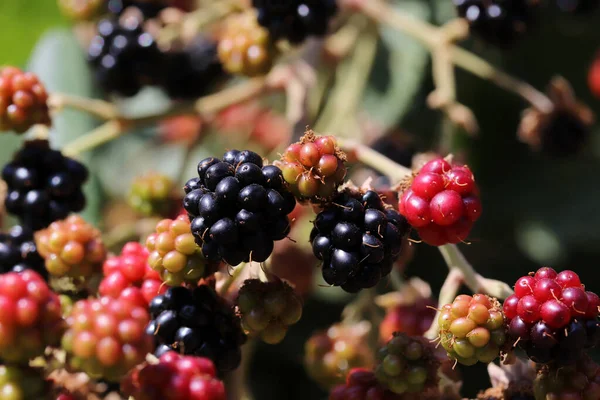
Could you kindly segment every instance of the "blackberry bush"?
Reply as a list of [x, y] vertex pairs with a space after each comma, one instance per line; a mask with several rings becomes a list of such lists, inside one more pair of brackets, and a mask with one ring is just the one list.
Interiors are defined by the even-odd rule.
[[244, 343], [246, 338], [241, 328], [239, 319], [234, 313], [232, 307], [219, 297], [213, 289], [203, 284], [192, 290], [182, 287], [171, 287], [165, 293], [154, 298], [149, 306], [152, 319], [146, 329], [147, 334], [153, 336], [156, 347], [154, 354], [159, 357], [172, 350], [181, 354], [192, 355], [209, 358], [214, 362], [218, 371], [222, 373], [238, 368], [241, 358], [240, 346]]
[[18, 133], [23, 133], [35, 124], [40, 124], [49, 126], [51, 122], [47, 103], [48, 95], [44, 86], [35, 74], [28, 72], [24, 72], [15, 67], [10, 66], [0, 67], [0, 130], [12, 130]]
[[8, 191], [5, 201], [6, 210], [17, 217], [23, 225], [33, 230], [37, 230], [46, 227], [52, 222], [66, 218], [70, 213], [82, 211], [86, 203], [81, 187], [88, 177], [88, 170], [84, 165], [70, 158], [63, 156], [60, 151], [52, 150], [47, 140], [31, 140], [24, 142], [23, 147], [15, 153], [12, 161], [5, 165], [2, 171], [2, 179], [6, 182]]
[[225, 386], [216, 376], [216, 370], [212, 361], [202, 357], [182, 356], [172, 351], [162, 355], [157, 364], [149, 364], [135, 370], [122, 387], [122, 391], [138, 400], [159, 400], [172, 398], [175, 393], [178, 398], [189, 400], [226, 400]]
[[286, 39], [293, 44], [297, 44], [303, 41], [309, 36], [324, 36], [327, 32], [330, 19], [335, 15], [337, 8], [335, 0], [286, 0], [279, 2], [274, 2], [270, 0], [252, 0], [252, 5], [256, 8], [258, 15], [257, 19], [260, 24], [268, 29], [270, 34], [274, 40], [281, 39]]
[[330, 285], [341, 286], [346, 292], [357, 292], [362, 289], [372, 287], [391, 272], [394, 262], [400, 253], [403, 237], [408, 233], [408, 226], [405, 219], [395, 210], [385, 207], [377, 192], [371, 190], [361, 193], [348, 189], [340, 193], [317, 215], [310, 236], [313, 251], [316, 257], [323, 262], [322, 269], [323, 279]]
[[39, 254], [44, 258], [47, 271], [54, 277], [68, 277], [87, 280], [100, 271], [106, 256], [106, 250], [98, 230], [77, 215], [73, 215], [63, 220], [54, 222], [47, 228], [35, 233], [35, 241]]
[[102, 19], [97, 26], [97, 36], [93, 38], [88, 51], [88, 61], [94, 70], [97, 83], [108, 93], [115, 93], [122, 96], [129, 97], [137, 94], [143, 86], [155, 83], [162, 68], [163, 58], [151, 34], [144, 31], [141, 24], [143, 22], [134, 16], [126, 18], [121, 22], [114, 19]]
[[422, 241], [433, 246], [439, 246], [449, 243], [455, 244], [466, 240], [474, 222], [478, 220], [482, 211], [477, 187], [471, 170], [466, 166], [453, 166], [445, 160], [439, 158], [427, 162], [410, 182], [410, 187], [404, 191], [399, 203], [400, 213], [405, 216], [412, 227], [416, 229]]
[[272, 345], [280, 342], [284, 339], [289, 327], [299, 321], [302, 314], [302, 302], [291, 286], [280, 280], [269, 282], [263, 282], [258, 279], [250, 279], [245, 281], [239, 291], [236, 303], [238, 312], [241, 318], [241, 325], [247, 335], [259, 335], [263, 341]]
[[158, 272], [162, 280], [169, 286], [178, 286], [184, 282], [197, 283], [201, 278], [209, 275], [214, 272], [215, 266], [206, 260], [202, 255], [200, 249], [196, 244], [193, 236], [188, 218], [184, 215], [180, 215], [175, 220], [165, 219], [157, 224], [155, 233], [149, 235], [146, 241], [146, 247], [149, 251], [148, 263], [153, 270]]
[[568, 270], [558, 273], [551, 268], [543, 267], [536, 272], [518, 279], [515, 285], [515, 294], [505, 300], [503, 309], [509, 323], [508, 334], [527, 353], [528, 357], [537, 363], [573, 364], [579, 360], [586, 349], [596, 346], [600, 339], [600, 323], [598, 319], [600, 303], [600, 299], [596, 294], [585, 289], [576, 273]]
[[281, 171], [278, 167], [271, 165], [263, 165], [263, 159], [257, 154], [247, 150], [242, 151], [230, 150], [220, 159], [212, 157], [202, 160], [198, 165], [198, 178], [190, 179], [185, 187], [186, 194], [183, 204], [190, 218], [192, 232], [205, 257], [213, 261], [223, 261], [232, 266], [251, 261], [264, 262], [273, 252], [273, 242], [286, 238], [290, 230], [288, 215], [294, 210], [296, 202], [291, 192], [286, 188]]
[[440, 342], [451, 358], [464, 365], [473, 365], [478, 362], [489, 363], [496, 359], [507, 345], [506, 324], [505, 317], [498, 301], [480, 293], [472, 296], [464, 295], [457, 296], [453, 303], [444, 305], [438, 320], [440, 332]]
[[0, 358], [6, 362], [18, 363], [26, 365], [29, 359], [42, 355], [47, 346], [54, 346], [58, 344], [64, 327], [61, 315], [61, 306], [58, 297], [50, 289], [41, 276], [29, 269], [19, 273], [11, 272], [0, 275], [0, 308], [2, 312], [0, 316]]
[[339, 148], [334, 137], [330, 136], [316, 136], [313, 131], [308, 131], [299, 142], [293, 144], [288, 147], [277, 164], [281, 169], [285, 180], [296, 197], [301, 201], [327, 202], [334, 196], [338, 188], [344, 181], [347, 171], [345, 164], [346, 156]]
[[5, 233], [0, 233], [0, 273], [15, 272], [21, 272], [28, 269], [34, 271], [47, 280], [48, 274], [44, 265], [44, 261], [37, 251], [32, 231], [26, 227], [16, 225]]
[[62, 346], [67, 352], [70, 366], [75, 369], [84, 371], [93, 378], [102, 378], [112, 381], [117, 382], [136, 365], [144, 361], [146, 354], [152, 350], [152, 336], [145, 334], [145, 328], [149, 321], [149, 315], [145, 308], [122, 299], [113, 299], [106, 297], [97, 299], [81, 300], [75, 303], [71, 312], [66, 320], [68, 328], [62, 338]]

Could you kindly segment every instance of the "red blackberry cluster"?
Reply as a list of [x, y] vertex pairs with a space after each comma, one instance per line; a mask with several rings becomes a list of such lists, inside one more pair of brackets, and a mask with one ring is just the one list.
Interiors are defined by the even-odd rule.
[[216, 266], [206, 261], [202, 254], [193, 237], [188, 218], [184, 215], [180, 215], [175, 220], [165, 219], [157, 223], [156, 232], [149, 235], [146, 241], [146, 246], [149, 251], [148, 263], [153, 270], [158, 272], [162, 280], [169, 286], [178, 286], [185, 282], [195, 284], [202, 278], [213, 273]]
[[71, 213], [81, 211], [85, 205], [85, 198], [81, 188], [88, 176], [87, 168], [79, 162], [64, 156], [59, 151], [51, 149], [47, 140], [25, 141], [23, 146], [14, 156], [12, 161], [4, 166], [2, 173], [2, 178], [8, 186], [8, 191], [5, 201], [6, 210], [20, 219], [21, 223], [34, 231], [48, 226], [51, 222], [65, 218]]
[[566, 367], [563, 366], [557, 369], [549, 368], [542, 368], [533, 384], [535, 397], [536, 399], [551, 400], [593, 400], [600, 399], [600, 366], [586, 356], [574, 365]]
[[478, 189], [471, 171], [467, 166], [452, 166], [442, 158], [427, 162], [413, 179], [408, 189], [404, 191], [399, 203], [399, 211], [417, 231], [420, 237], [424, 242], [433, 246], [439, 246], [449, 243], [458, 243], [466, 239], [474, 222], [478, 220], [481, 215], [481, 204], [478, 193]]
[[440, 340], [443, 347], [448, 353], [449, 357], [464, 365], [473, 365], [478, 362], [489, 363], [496, 359], [504, 348], [507, 341], [505, 318], [497, 300], [481, 294], [476, 294], [472, 296], [464, 295], [457, 296], [453, 303], [444, 305], [439, 318]]
[[438, 371], [440, 364], [435, 356], [434, 351], [426, 339], [419, 337], [410, 337], [401, 333], [396, 333], [386, 346], [381, 348], [377, 356], [379, 362], [375, 369], [375, 376], [378, 382], [395, 394], [414, 393], [420, 393], [437, 387], [438, 379]]
[[154, 336], [156, 346], [155, 355], [159, 357], [170, 350], [174, 350], [181, 354], [192, 355], [209, 358], [213, 361], [220, 372], [226, 372], [237, 368], [241, 360], [241, 353], [240, 346], [245, 342], [246, 338], [240, 326], [240, 322], [229, 305], [211, 288], [205, 285], [201, 285], [192, 290], [182, 287], [171, 287], [165, 293], [154, 298], [150, 303], [149, 307], [152, 319], [146, 329], [147, 334]]
[[85, 280], [91, 278], [95, 273], [99, 272], [106, 257], [106, 249], [102, 241], [100, 232], [78, 215], [72, 215], [64, 220], [53, 222], [48, 228], [36, 232], [34, 236], [39, 254], [44, 258], [47, 271], [53, 276], [60, 277], [66, 276]]
[[164, 53], [163, 70], [160, 85], [171, 98], [182, 99], [193, 99], [207, 94], [216, 86], [225, 81], [227, 76], [219, 59], [216, 41], [206, 36], [197, 36], [181, 50]]
[[42, 276], [45, 280], [49, 277], [44, 265], [44, 261], [37, 251], [34, 240], [33, 233], [29, 228], [17, 225], [11, 228], [9, 232], [5, 233], [0, 233], [0, 274], [12, 271], [15, 272], [21, 272], [28, 269], [36, 272]]
[[460, 16], [466, 19], [469, 23], [471, 30], [485, 41], [501, 48], [507, 48], [511, 46], [518, 40], [522, 38], [530, 29], [534, 21], [534, 13], [540, 1], [536, 0], [453, 0]]
[[397, 211], [385, 207], [380, 197], [376, 192], [369, 190], [362, 194], [351, 190], [341, 192], [317, 215], [310, 236], [314, 255], [323, 262], [322, 271], [324, 280], [330, 285], [341, 286], [343, 290], [353, 293], [362, 289], [375, 286], [381, 278], [386, 276], [391, 272], [394, 262], [400, 253], [403, 237], [407, 234], [408, 228], [406, 221]]
[[115, 298], [129, 299], [137, 304], [146, 305], [156, 296], [165, 292], [167, 288], [163, 285], [158, 273], [150, 268], [147, 261], [149, 253], [147, 249], [139, 243], [133, 242], [128, 242], [123, 248], [120, 255], [107, 258], [103, 265], [103, 270], [104, 278], [101, 282], [99, 288], [100, 295]]
[[293, 144], [288, 147], [277, 165], [281, 168], [285, 180], [292, 191], [299, 201], [314, 201], [318, 202], [330, 200], [344, 180], [347, 170], [345, 164], [346, 156], [337, 146], [335, 138], [331, 136], [316, 136], [313, 131], [308, 131], [299, 142]]
[[530, 359], [538, 363], [574, 364], [581, 357], [585, 350], [596, 346], [600, 340], [600, 324], [598, 319], [600, 303], [600, 298], [593, 292], [586, 291], [579, 278], [575, 272], [567, 270], [558, 273], [551, 268], [545, 267], [530, 275], [519, 278], [515, 285], [515, 294], [507, 298], [504, 303], [504, 312], [509, 322], [508, 333], [513, 340], [518, 341], [518, 345], [525, 350]]
[[62, 339], [62, 347], [67, 352], [70, 366], [75, 369], [86, 372], [91, 378], [103, 378], [107, 380], [117, 382], [129, 371], [138, 364], [144, 361], [146, 354], [152, 350], [152, 339], [144, 330], [149, 321], [149, 315], [145, 308], [122, 299], [113, 299], [106, 297], [96, 299], [81, 300], [75, 303], [71, 312], [66, 320], [68, 327]]
[[59, 343], [63, 328], [60, 300], [50, 289], [41, 276], [29, 269], [19, 273], [11, 272], [0, 276], [0, 334], [0, 358], [5, 361], [12, 362], [26, 363], [31, 359], [43, 354], [46, 346], [53, 346]]
[[285, 239], [290, 230], [289, 214], [294, 210], [296, 202], [292, 193], [286, 188], [281, 171], [278, 167], [271, 165], [264, 166], [262, 158], [256, 152], [231, 150], [224, 154], [222, 160], [212, 157], [202, 160], [198, 165], [198, 178], [190, 179], [185, 186], [186, 195], [183, 204], [191, 222], [191, 229], [206, 258], [210, 260], [223, 261], [233, 266], [250, 261], [263, 262], [272, 254], [274, 241]]
[[170, 350], [161, 356], [157, 364], [149, 364], [133, 371], [126, 383], [122, 385], [122, 390], [128, 395], [133, 397], [137, 400], [153, 400], [176, 399], [195, 400], [226, 400], [225, 386], [216, 376], [216, 371], [213, 362], [207, 358], [187, 356], [182, 356]]
[[302, 314], [302, 302], [291, 286], [280, 280], [269, 282], [263, 282], [258, 279], [250, 279], [245, 281], [239, 292], [236, 303], [241, 320], [241, 326], [248, 335], [260, 335], [261, 339], [269, 344], [275, 344], [281, 342], [285, 337], [288, 327], [298, 322]]
[[354, 368], [372, 368], [374, 364], [374, 356], [368, 344], [368, 337], [371, 327], [367, 321], [356, 324], [335, 324], [325, 331], [315, 333], [305, 343], [304, 365], [309, 376], [323, 387], [329, 389], [338, 384], [343, 384], [350, 370]]
[[48, 392], [48, 389], [41, 370], [26, 366], [0, 365], [0, 400], [24, 400], [45, 399]]
[[23, 133], [35, 124], [51, 125], [47, 103], [48, 95], [45, 88], [36, 75], [29, 72], [24, 72], [15, 67], [7, 66], [0, 68], [0, 131], [5, 130], [13, 130], [18, 133]]
[[353, 368], [346, 377], [346, 383], [335, 387], [330, 393], [329, 400], [346, 400], [350, 399], [357, 400], [401, 400], [405, 398], [398, 394], [392, 392], [384, 388], [377, 380], [373, 372], [363, 368]]
[[281, 1], [263, 0], [251, 0], [258, 13], [257, 17], [259, 24], [267, 28], [273, 40], [286, 39], [293, 44], [297, 44], [303, 41], [309, 36], [324, 36], [327, 32], [330, 19], [334, 16], [337, 10], [336, 0], [285, 0]]
[[97, 26], [98, 35], [93, 38], [88, 50], [88, 60], [95, 71], [95, 79], [104, 91], [114, 93], [127, 97], [135, 95], [145, 85], [155, 83], [160, 71], [162, 56], [151, 34], [143, 30], [140, 18], [130, 17], [121, 22], [111, 19], [105, 19], [100, 21]]

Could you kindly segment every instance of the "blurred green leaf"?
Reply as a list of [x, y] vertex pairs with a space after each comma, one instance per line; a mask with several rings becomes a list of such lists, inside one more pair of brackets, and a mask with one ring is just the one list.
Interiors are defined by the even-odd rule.
[[[423, 83], [425, 74], [429, 73], [428, 65], [429, 61], [429, 55], [428, 50], [415, 40], [401, 32], [385, 26], [380, 26], [380, 32], [381, 38], [375, 60], [364, 95], [363, 105], [373, 119], [382, 127], [389, 127], [397, 124], [410, 109]], [[430, 20], [432, 13], [429, 3], [420, 0], [399, 0], [394, 2], [393, 7], [404, 11], [424, 20]]]

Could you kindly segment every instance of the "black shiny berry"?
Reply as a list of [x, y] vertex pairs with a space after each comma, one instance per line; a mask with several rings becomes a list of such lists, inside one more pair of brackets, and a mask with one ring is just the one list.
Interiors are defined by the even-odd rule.
[[44, 261], [37, 251], [32, 230], [26, 227], [17, 225], [11, 228], [9, 232], [0, 233], [0, 274], [11, 272], [20, 272], [27, 269], [33, 270], [46, 279], [48, 278], [48, 274], [44, 264]]

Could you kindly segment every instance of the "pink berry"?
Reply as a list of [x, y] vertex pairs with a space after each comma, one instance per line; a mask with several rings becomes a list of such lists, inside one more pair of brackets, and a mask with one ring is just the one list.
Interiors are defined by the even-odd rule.
[[556, 280], [562, 288], [573, 287], [581, 287], [581, 282], [579, 276], [574, 272], [570, 270], [565, 270], [557, 274]]
[[562, 292], [562, 298], [561, 300], [570, 310], [572, 317], [580, 317], [585, 316], [588, 308], [588, 298], [585, 292], [582, 288], [578, 287], [567, 287]]
[[545, 279], [543, 278], [551, 279], [555, 279], [557, 275], [556, 271], [553, 269], [549, 267], [542, 267], [535, 273], [534, 277], [536, 280]]
[[417, 175], [414, 179], [412, 183], [411, 187], [414, 193], [418, 196], [426, 200], [430, 200], [438, 193], [444, 190], [445, 183], [442, 175], [429, 172], [422, 172]]
[[446, 230], [442, 227], [434, 224], [430, 224], [430, 225], [423, 227], [418, 230], [418, 234], [422, 241], [432, 246], [441, 246], [448, 243], [448, 239], [446, 235]]
[[418, 228], [428, 225], [431, 221], [430, 210], [429, 203], [422, 198], [414, 194], [408, 197], [404, 205], [405, 215], [408, 221], [413, 227]]
[[443, 227], [441, 228], [445, 228], [447, 238], [449, 243], [456, 244], [463, 242], [467, 239], [472, 227], [472, 222], [464, 218], [462, 218], [450, 226]]
[[455, 191], [463, 196], [467, 196], [473, 193], [475, 189], [475, 184], [472, 173], [468, 168], [464, 167], [462, 168], [456, 167], [446, 174], [447, 182], [446, 189]]
[[284, 160], [292, 162], [299, 161], [300, 157], [300, 153], [302, 149], [302, 145], [299, 143], [295, 143], [288, 146], [288, 147], [284, 153]]
[[528, 295], [532, 295], [535, 284], [534, 278], [530, 276], [525, 276], [516, 281], [515, 288], [515, 294], [520, 298]]
[[443, 226], [451, 225], [459, 220], [464, 215], [464, 207], [461, 196], [456, 191], [445, 190], [435, 195], [432, 199], [429, 205], [429, 209], [432, 220], [437, 224]]
[[534, 289], [533, 293], [535, 298], [541, 303], [542, 303], [551, 299], [559, 299], [562, 289], [558, 283], [551, 279], [545, 278], [541, 279], [534, 283]]
[[561, 328], [565, 326], [569, 323], [571, 314], [569, 309], [566, 305], [559, 301], [553, 299], [545, 302], [540, 308], [539, 314], [545, 323], [552, 328], [557, 329]]
[[588, 304], [585, 315], [585, 318], [591, 319], [595, 319], [598, 316], [600, 308], [600, 297], [596, 294], [592, 292], [588, 291], [587, 290], [586, 295], [588, 302]]
[[540, 315], [540, 303], [531, 295], [526, 295], [519, 300], [517, 307], [517, 312], [520, 317], [523, 321], [527, 323], [531, 323], [535, 322], [539, 319]]
[[450, 171], [452, 167], [448, 162], [441, 158], [437, 158], [428, 162], [421, 168], [420, 173], [427, 172], [432, 172], [438, 174], [444, 174]]
[[332, 156], [335, 152], [335, 139], [331, 136], [321, 136], [316, 139], [314, 143], [318, 149], [322, 156], [323, 155], [328, 154]]
[[299, 160], [304, 166], [309, 168], [317, 166], [320, 158], [319, 150], [317, 146], [313, 143], [306, 143], [302, 145], [300, 152]]
[[519, 302], [519, 298], [515, 295], [514, 294], [505, 299], [503, 306], [503, 310], [505, 314], [508, 319], [512, 319], [516, 317], [518, 315], [517, 312], [517, 307]]

